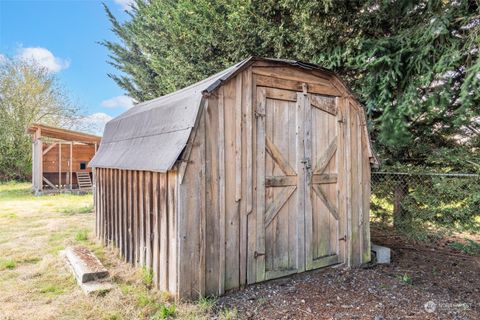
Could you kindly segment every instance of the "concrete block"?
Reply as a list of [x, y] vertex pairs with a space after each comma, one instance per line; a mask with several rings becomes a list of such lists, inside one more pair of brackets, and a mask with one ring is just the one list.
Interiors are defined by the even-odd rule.
[[372, 243], [371, 246], [371, 251], [374, 252], [374, 253], [376, 257], [377, 263], [382, 264], [390, 264], [391, 260], [391, 249], [387, 247], [377, 245]]
[[109, 291], [113, 288], [113, 287], [112, 283], [105, 281], [89, 281], [91, 282], [81, 283], [79, 284], [82, 289], [86, 295], [96, 294], [100, 295]]
[[80, 246], [74, 247], [68, 247], [65, 251], [65, 255], [73, 270], [77, 280], [80, 284], [104, 278], [108, 276], [108, 271], [102, 264], [94, 254], [88, 249], [84, 247]]

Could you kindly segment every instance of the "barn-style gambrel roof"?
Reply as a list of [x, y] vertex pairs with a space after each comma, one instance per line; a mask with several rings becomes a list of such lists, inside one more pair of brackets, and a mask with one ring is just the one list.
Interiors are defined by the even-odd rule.
[[[308, 70], [315, 70], [324, 72], [337, 79], [345, 91], [351, 94], [334, 72], [316, 65], [292, 60], [251, 57], [206, 79], [185, 88], [164, 96], [138, 104], [106, 124], [99, 150], [89, 164], [92, 167], [99, 167], [132, 170], [141, 170], [159, 172], [166, 172], [172, 168], [186, 146], [204, 102], [204, 96], [213, 92], [224, 83], [259, 60], [282, 65], [292, 66]], [[372, 161], [376, 162], [373, 152], [369, 149]]]

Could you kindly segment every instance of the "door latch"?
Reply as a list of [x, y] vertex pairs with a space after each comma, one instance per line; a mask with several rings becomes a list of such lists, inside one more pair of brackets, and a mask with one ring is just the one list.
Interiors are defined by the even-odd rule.
[[301, 161], [302, 165], [303, 163], [307, 169], [311, 169], [310, 159], [309, 161], [309, 159], [305, 159]]
[[337, 239], [340, 241], [346, 241], [347, 239], [346, 235], [342, 236], [344, 237]]
[[254, 258], [256, 259], [261, 256], [263, 256], [266, 254], [264, 253], [260, 253], [256, 251], [254, 253]]

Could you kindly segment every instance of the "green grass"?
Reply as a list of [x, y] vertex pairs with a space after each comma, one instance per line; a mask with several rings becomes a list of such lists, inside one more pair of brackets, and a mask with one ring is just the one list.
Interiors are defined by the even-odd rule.
[[231, 320], [238, 319], [238, 312], [235, 308], [233, 309], [223, 309], [220, 313], [219, 318], [223, 320]]
[[94, 208], [93, 204], [89, 204], [89, 205], [79, 207], [79, 206], [66, 207], [66, 208], [61, 209], [61, 213], [62, 213], [66, 215], [85, 214], [94, 212]]
[[209, 312], [212, 311], [216, 303], [216, 300], [212, 298], [207, 298], [205, 297], [198, 300], [197, 303], [200, 309], [205, 312]]
[[9, 270], [13, 269], [17, 266], [16, 262], [12, 259], [0, 259], [0, 271], [3, 270], [9, 269]]
[[48, 284], [41, 288], [40, 289], [40, 293], [44, 294], [50, 297], [55, 297], [60, 295], [63, 294], [64, 290], [60, 287], [54, 284]]
[[406, 284], [412, 284], [413, 280], [411, 276], [406, 273], [400, 276], [399, 277], [402, 282]]
[[[153, 274], [145, 269], [135, 268], [123, 262], [115, 249], [105, 247], [94, 240], [94, 215], [90, 214], [93, 208], [93, 198], [91, 194], [81, 195], [66, 194], [37, 196], [31, 194], [29, 183], [9, 183], [0, 183], [0, 297], [2, 313], [0, 317], [20, 319], [147, 319], [210, 319], [214, 317], [214, 300], [202, 299], [196, 302], [181, 302], [174, 304], [169, 294], [157, 291], [153, 285]], [[98, 296], [84, 296], [75, 279], [59, 255], [60, 249], [79, 244], [88, 247], [109, 270], [115, 287], [112, 291]], [[232, 311], [225, 311], [224, 319], [232, 319]]]
[[79, 230], [75, 235], [75, 240], [80, 241], [87, 241], [88, 239], [88, 230]]
[[153, 273], [151, 270], [144, 268], [142, 270], [142, 279], [144, 284], [149, 287], [152, 286], [153, 282]]
[[158, 319], [166, 319], [170, 318], [175, 317], [176, 313], [176, 305], [174, 304], [168, 305], [170, 306], [164, 305], [162, 304], [156, 312], [152, 317], [151, 319], [157, 320]]
[[466, 239], [466, 242], [458, 242], [456, 241], [449, 244], [450, 247], [454, 249], [462, 252], [469, 255], [480, 255], [480, 243], [477, 242], [470, 239]]

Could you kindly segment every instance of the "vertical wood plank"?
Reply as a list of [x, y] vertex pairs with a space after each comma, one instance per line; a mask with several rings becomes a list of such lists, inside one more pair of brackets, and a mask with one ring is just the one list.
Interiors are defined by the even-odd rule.
[[350, 122], [351, 138], [349, 146], [351, 150], [350, 156], [351, 178], [351, 209], [352, 219], [351, 228], [352, 266], [355, 266], [359, 264], [360, 257], [359, 242], [359, 206], [358, 195], [359, 197], [358, 186], [359, 176], [357, 162], [360, 159], [357, 159], [358, 151], [357, 153], [358, 143], [358, 132], [357, 115], [351, 104], [349, 104], [350, 114]]
[[219, 177], [218, 199], [219, 203], [219, 224], [220, 228], [219, 233], [219, 270], [218, 279], [219, 283], [218, 287], [219, 289], [218, 294], [221, 295], [225, 292], [225, 149], [224, 106], [224, 92], [223, 87], [220, 86], [218, 96], [218, 118], [219, 122], [218, 127], [218, 132], [219, 136], [218, 145], [219, 151], [218, 155]]
[[[330, 234], [330, 254], [339, 254], [339, 238], [341, 238], [339, 235], [339, 221], [329, 214]], [[338, 148], [338, 125], [336, 121], [336, 118], [332, 116], [328, 116], [329, 140], [327, 141], [332, 141], [332, 139], [336, 137], [337, 141], [337, 150]], [[328, 196], [331, 200], [338, 212], [337, 184], [330, 184], [327, 188]], [[328, 168], [327, 167], [328, 172], [338, 172], [338, 169], [336, 161], [338, 155], [337, 152], [334, 156], [335, 158], [330, 161]]]
[[106, 246], [106, 227], [107, 221], [106, 217], [107, 211], [107, 203], [106, 199], [107, 195], [106, 190], [107, 177], [105, 168], [101, 168], [101, 194], [102, 214], [102, 218], [101, 225], [102, 245]]
[[153, 200], [152, 211], [152, 222], [151, 220], [153, 237], [152, 256], [152, 263], [154, 282], [156, 288], [159, 288], [159, 248], [160, 250], [159, 241], [159, 187], [159, 174], [155, 171], [152, 175], [152, 196]]
[[253, 128], [252, 124], [253, 120], [253, 106], [252, 102], [253, 96], [253, 90], [252, 71], [250, 67], [245, 73], [246, 77], [246, 81], [244, 83], [244, 88], [246, 99], [246, 131], [246, 174], [247, 178], [246, 185], [246, 210], [249, 214], [252, 210], [253, 186]]
[[201, 297], [205, 296], [206, 286], [206, 238], [205, 234], [206, 230], [206, 163], [206, 136], [205, 132], [206, 118], [206, 113], [205, 109], [208, 108], [208, 100], [207, 100], [203, 111], [202, 111], [198, 137], [201, 142], [198, 161], [200, 168], [200, 204], [199, 235], [199, 275], [199, 294]]
[[114, 195], [113, 200], [114, 201], [113, 206], [114, 207], [113, 214], [113, 222], [112, 231], [113, 235], [112, 242], [112, 246], [118, 248], [118, 234], [117, 230], [118, 226], [118, 191], [117, 187], [118, 179], [118, 170], [114, 169], [113, 170], [112, 183], [112, 187]]
[[363, 187], [364, 176], [363, 167], [364, 163], [362, 155], [363, 155], [362, 135], [362, 131], [361, 123], [359, 115], [359, 111], [355, 111], [355, 122], [357, 130], [356, 148], [357, 152], [357, 163], [356, 161], [358, 178], [357, 182], [358, 204], [358, 239], [359, 245], [358, 260], [358, 264], [361, 264], [363, 260], [363, 253], [364, 231], [364, 207], [363, 203], [364, 197], [364, 185]]
[[113, 192], [111, 183], [113, 174], [111, 168], [108, 168], [108, 180], [107, 187], [108, 193], [107, 191], [108, 197], [108, 220], [107, 226], [108, 238], [108, 245], [111, 245], [112, 237], [113, 216], [113, 209], [114, 211], [113, 204]]
[[132, 178], [132, 171], [128, 169], [127, 182], [127, 191], [128, 201], [127, 199], [128, 207], [128, 241], [128, 256], [127, 258], [130, 263], [134, 262], [133, 261], [133, 204], [134, 206], [133, 201]]
[[[248, 188], [251, 195], [251, 211], [249, 211], [247, 199], [247, 210], [249, 213], [247, 217], [247, 230], [248, 234], [247, 241], [247, 284], [251, 284], [256, 282], [256, 260], [253, 253], [256, 251], [257, 239], [257, 233], [256, 229], [257, 225], [257, 220], [256, 205], [257, 201], [256, 194], [257, 178], [258, 174], [257, 169], [257, 161], [254, 161], [257, 157], [256, 143], [257, 139], [257, 129], [253, 122], [255, 119], [253, 114], [254, 108], [253, 103], [257, 101], [257, 96], [256, 81], [252, 74], [250, 67], [249, 72], [251, 80], [251, 94], [250, 115], [247, 120], [250, 119], [251, 123], [251, 139], [246, 142], [251, 141], [251, 147], [247, 147], [247, 152], [251, 149], [251, 161], [252, 173], [251, 188]], [[248, 163], [247, 165], [247, 172], [248, 170]]]
[[[98, 176], [96, 180], [95, 178], [93, 182], [95, 194], [93, 201], [94, 202], [95, 220], [95, 235], [97, 239], [100, 239], [99, 230], [100, 213], [99, 212], [99, 205], [98, 201], [99, 197], [99, 187]], [[96, 171], [96, 175], [98, 175], [98, 170], [96, 170], [93, 167], [92, 171]], [[68, 172], [67, 174], [67, 180], [68, 178]]]
[[146, 249], [145, 254], [146, 255], [145, 260], [146, 265], [147, 269], [152, 270], [152, 253], [151, 249], [152, 241], [151, 225], [152, 213], [152, 192], [151, 185], [152, 187], [151, 178], [151, 172], [144, 172], [145, 178], [145, 245]]
[[241, 146], [242, 140], [242, 74], [236, 75], [235, 92], [235, 155], [235, 201], [239, 201], [241, 198], [241, 186], [242, 164], [241, 160], [242, 150]]
[[[95, 185], [95, 189], [96, 195], [94, 201], [94, 207], [96, 219], [96, 235], [97, 239], [101, 241], [101, 191], [100, 168], [96, 168], [92, 169], [95, 170], [96, 174]], [[68, 171], [67, 173], [67, 178], [68, 176]]]
[[132, 171], [133, 179], [133, 186], [132, 184], [133, 192], [132, 196], [133, 200], [133, 248], [134, 246], [133, 255], [134, 253], [133, 260], [134, 264], [137, 265], [139, 264], [140, 256], [140, 251], [139, 236], [140, 232], [139, 227], [139, 199], [138, 176], [138, 171]]
[[[368, 131], [363, 127], [361, 131], [362, 137], [362, 152], [363, 174], [362, 188], [363, 190], [363, 213], [364, 211], [363, 222], [364, 227], [363, 230], [363, 250], [362, 263], [368, 263], [371, 259], [371, 252], [370, 229], [370, 221], [369, 217], [370, 209], [371, 185], [370, 159], [370, 155], [368, 151], [369, 144], [368, 137]], [[361, 124], [366, 126], [366, 123]]]
[[[337, 157], [337, 171], [338, 175], [337, 184], [337, 203], [339, 218], [339, 238], [346, 236], [347, 228], [347, 220], [346, 216], [347, 212], [346, 203], [346, 187], [345, 181], [346, 177], [345, 156], [345, 147], [346, 149], [345, 140], [346, 129], [345, 108], [345, 98], [341, 97], [336, 97], [337, 113], [338, 134]], [[346, 241], [341, 241], [338, 248], [339, 260], [342, 262], [346, 263], [347, 259], [346, 255], [347, 251], [346, 245]]]
[[139, 189], [139, 219], [139, 263], [141, 266], [145, 266], [145, 255], [146, 251], [145, 246], [145, 207], [144, 209], [145, 203], [145, 188], [144, 175], [144, 171], [139, 171], [139, 182], [138, 180]]
[[247, 149], [252, 146], [248, 144], [248, 139], [251, 135], [251, 132], [247, 134], [248, 127], [248, 123], [252, 121], [248, 119], [249, 114], [248, 110], [249, 108], [248, 104], [251, 104], [251, 90], [249, 87], [251, 78], [249, 78], [249, 70], [247, 70], [237, 77], [243, 76], [241, 90], [242, 97], [241, 106], [241, 144], [242, 146], [240, 175], [241, 173], [241, 192], [240, 213], [240, 237], [239, 241], [240, 245], [239, 251], [239, 285], [242, 286], [247, 283], [247, 243], [248, 239], [247, 228], [248, 215], [251, 211], [251, 203], [249, 208], [248, 202], [251, 201], [252, 186], [247, 183], [252, 180], [248, 176], [250, 173], [248, 169], [248, 165], [252, 166], [248, 159], [251, 152]]
[[168, 290], [171, 292], [177, 292], [177, 269], [178, 265], [177, 254], [177, 244], [178, 246], [177, 232], [177, 175], [176, 171], [168, 171], [168, 180], [168, 234], [169, 238], [168, 243]]
[[159, 286], [160, 290], [164, 291], [168, 290], [168, 244], [169, 239], [168, 234], [168, 203], [167, 205], [168, 199], [167, 194], [168, 190], [167, 181], [167, 173], [160, 173], [160, 188], [159, 192], [160, 196], [160, 224], [160, 245], [159, 252], [160, 250], [159, 261], [159, 280], [160, 284]]
[[[265, 228], [264, 224], [265, 204], [265, 122], [266, 100], [266, 93], [264, 88], [257, 88], [256, 106], [257, 122], [257, 144], [256, 148], [257, 156], [257, 166], [256, 207], [256, 253], [265, 254]], [[265, 280], [265, 255], [260, 255], [256, 257], [256, 281], [259, 282]]]
[[209, 295], [214, 295], [218, 294], [219, 276], [219, 230], [218, 187], [219, 178], [218, 175], [218, 138], [219, 140], [218, 129], [219, 122], [218, 117], [218, 97], [210, 97], [205, 109], [206, 117], [206, 174], [206, 200], [206, 245], [206, 294]]
[[105, 189], [106, 178], [105, 173], [105, 169], [103, 168], [99, 168], [100, 194], [99, 201], [100, 199], [100, 218], [101, 216], [100, 224], [100, 228], [101, 242], [104, 246], [106, 244], [105, 239], [105, 225], [106, 227], [105, 218], [105, 214], [106, 210], [105, 205], [105, 198], [106, 194]]
[[118, 202], [117, 207], [117, 229], [118, 241], [117, 248], [119, 249], [121, 254], [123, 255], [124, 251], [123, 250], [123, 234], [122, 230], [123, 226], [123, 217], [122, 190], [122, 182], [123, 170], [118, 169], [120, 170], [117, 170], [117, 176], [116, 183], [118, 195], [117, 198]]
[[224, 108], [224, 128], [225, 132], [224, 137], [225, 144], [224, 150], [225, 190], [224, 194], [225, 198], [225, 276], [224, 289], [227, 290], [234, 288], [238, 288], [239, 284], [239, 246], [240, 224], [240, 203], [236, 200], [237, 186], [239, 193], [241, 188], [238, 184], [241, 177], [237, 175], [236, 162], [237, 164], [236, 153], [236, 116], [238, 112], [236, 108], [236, 82], [233, 81], [223, 86]]
[[[313, 259], [314, 259], [312, 242], [313, 238], [313, 224], [314, 220], [312, 214], [312, 204], [313, 196], [311, 192], [311, 168], [307, 168], [304, 163], [303, 168], [304, 172], [303, 177], [303, 182], [300, 176], [301, 167], [298, 167], [299, 177], [299, 183], [302, 183], [305, 194], [299, 193], [297, 197], [304, 197], [304, 213], [303, 215], [300, 208], [297, 212], [305, 217], [299, 219], [299, 223], [304, 225], [299, 226], [300, 230], [305, 230], [303, 236], [299, 234], [299, 242], [302, 237], [305, 248], [305, 268], [299, 268], [299, 271], [303, 271], [306, 267], [307, 271], [313, 267]], [[308, 164], [312, 167], [314, 159], [312, 159], [312, 123], [313, 119], [312, 106], [311, 107], [309, 95], [301, 94], [297, 94], [297, 99], [298, 103], [303, 103], [303, 115], [299, 120], [303, 122], [304, 128], [304, 134], [299, 133], [304, 139], [304, 158], [311, 163]], [[301, 158], [302, 154], [301, 151], [297, 153]], [[300, 254], [299, 261], [301, 258]], [[301, 205], [301, 200], [299, 204]]]
[[346, 247], [347, 257], [347, 266], [352, 266], [352, 205], [351, 201], [352, 191], [351, 181], [352, 173], [351, 146], [351, 113], [350, 106], [347, 99], [345, 99], [345, 122], [346, 126], [345, 141], [345, 159], [346, 175], [345, 179], [346, 189], [345, 187], [346, 194], [345, 201], [346, 201], [347, 233]]
[[122, 245], [123, 249], [124, 261], [128, 261], [128, 214], [127, 191], [127, 172], [126, 170], [122, 170], [122, 183], [121, 187], [122, 191], [122, 235], [123, 243]]
[[305, 156], [304, 134], [305, 130], [304, 123], [305, 116], [306, 94], [302, 93], [297, 93], [296, 112], [296, 131], [297, 163], [298, 186], [297, 191], [298, 210], [297, 230], [296, 232], [298, 236], [297, 243], [297, 268], [298, 272], [305, 270], [305, 199], [306, 189], [305, 182], [306, 178], [305, 167], [302, 161]]
[[129, 206], [128, 197], [128, 170], [122, 170], [124, 171], [123, 178], [123, 187], [122, 185], [123, 193], [123, 217], [124, 224], [123, 229], [124, 237], [123, 235], [124, 245], [124, 250], [125, 254], [124, 259], [127, 263], [128, 262], [129, 240], [129, 209], [128, 204]]
[[116, 247], [118, 247], [118, 235], [117, 231], [118, 221], [118, 199], [117, 180], [117, 176], [118, 170], [114, 169], [112, 169], [112, 178], [113, 200], [113, 209], [112, 213], [113, 215], [112, 236], [112, 245]]

